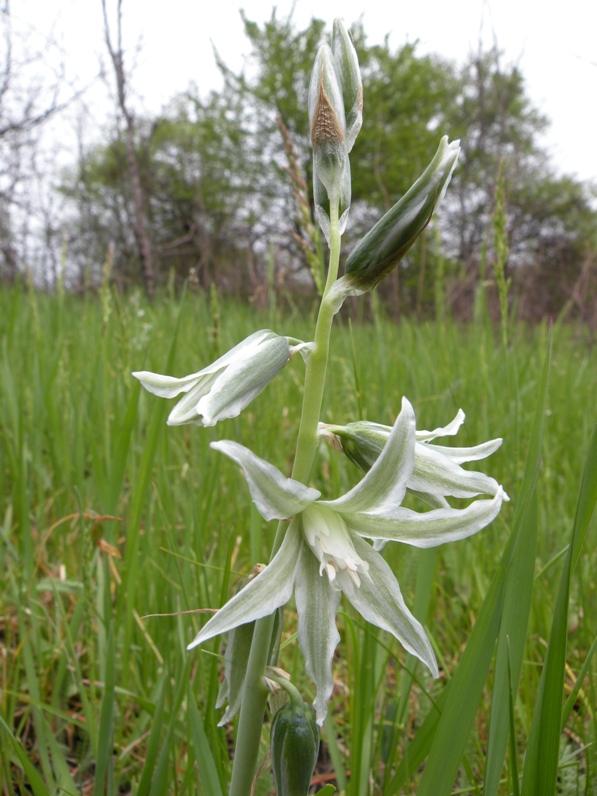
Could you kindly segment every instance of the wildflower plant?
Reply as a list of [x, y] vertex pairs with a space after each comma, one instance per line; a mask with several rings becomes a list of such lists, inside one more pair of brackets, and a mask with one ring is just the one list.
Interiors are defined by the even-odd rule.
[[[462, 468], [461, 464], [486, 458], [502, 444], [498, 438], [466, 449], [435, 444], [437, 439], [455, 435], [465, 418], [461, 409], [449, 425], [431, 431], [417, 430], [414, 407], [404, 396], [393, 427], [363, 421], [322, 425], [320, 418], [333, 321], [345, 298], [370, 291], [391, 272], [429, 223], [446, 190], [458, 158], [459, 144], [442, 137], [436, 155], [417, 182], [356, 246], [348, 258], [344, 275], [339, 277], [340, 239], [348, 221], [351, 199], [349, 154], [362, 124], [363, 92], [356, 51], [342, 22], [334, 22], [332, 45], [322, 44], [316, 56], [309, 90], [308, 109], [312, 142], [315, 213], [329, 247], [327, 275], [312, 343], [262, 330], [257, 331], [214, 363], [181, 379], [141, 371], [134, 374], [148, 391], [167, 399], [183, 395], [170, 414], [168, 424], [214, 425], [221, 419], [237, 416], [299, 351], [305, 362], [304, 396], [295, 459], [290, 477], [249, 449], [230, 439], [213, 442], [211, 448], [233, 460], [243, 471], [252, 500], [263, 519], [279, 521], [269, 564], [258, 566], [232, 598], [214, 614], [189, 645], [190, 650], [218, 635], [228, 634], [223, 681], [217, 706], [226, 707], [223, 722], [240, 712], [230, 791], [231, 796], [249, 796], [255, 774], [266, 701], [272, 690], [286, 689], [291, 700], [273, 719], [270, 739], [277, 794], [306, 794], [317, 755], [318, 729], [324, 721], [333, 687], [332, 661], [339, 638], [335, 617], [343, 594], [365, 620], [395, 636], [407, 651], [423, 661], [433, 679], [439, 675], [436, 658], [425, 629], [409, 610], [394, 574], [381, 553], [386, 542], [397, 542], [423, 548], [464, 539], [490, 524], [508, 496], [492, 477]], [[314, 711], [276, 669], [284, 606], [294, 594], [298, 615], [298, 643], [316, 690]], [[310, 484], [311, 471], [322, 438], [362, 469], [365, 474], [344, 496], [327, 496]], [[406, 493], [417, 496], [421, 511], [403, 506]], [[449, 498], [470, 499], [469, 506], [451, 507]]]

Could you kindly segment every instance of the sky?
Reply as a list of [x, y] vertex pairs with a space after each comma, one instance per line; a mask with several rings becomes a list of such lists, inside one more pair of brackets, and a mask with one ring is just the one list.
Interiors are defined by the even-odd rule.
[[[280, 0], [276, 4], [278, 18], [284, 18], [292, 11], [297, 27], [304, 27], [313, 15], [331, 22], [338, 15], [347, 25], [361, 18], [369, 43], [381, 42], [387, 34], [394, 49], [406, 42], [419, 41], [419, 54], [434, 52], [462, 63], [468, 54], [478, 49], [480, 39], [487, 47], [496, 42], [504, 54], [504, 63], [516, 63], [522, 72], [533, 104], [551, 120], [551, 127], [543, 142], [559, 172], [597, 182], [597, 43], [597, 3], [593, 0], [573, 0], [549, 5], [543, 0], [464, 0], [413, 2], [382, 0]], [[129, 65], [134, 62], [132, 81], [136, 110], [158, 111], [176, 94], [194, 82], [202, 94], [222, 85], [213, 55], [213, 46], [229, 66], [238, 71], [244, 66], [249, 50], [238, 8], [243, 8], [249, 19], [262, 23], [271, 17], [272, 3], [261, 0], [212, 0], [170, 0], [166, 3], [151, 3], [146, 0], [122, 0], [125, 48]], [[42, 36], [51, 35], [62, 48], [67, 76], [77, 86], [89, 84], [98, 73], [100, 61], [107, 65], [100, 0], [12, 0], [12, 15]], [[106, 85], [98, 80], [83, 96], [93, 116], [93, 127], [99, 130], [110, 109]], [[109, 10], [114, 11], [117, 0], [105, 0]]]

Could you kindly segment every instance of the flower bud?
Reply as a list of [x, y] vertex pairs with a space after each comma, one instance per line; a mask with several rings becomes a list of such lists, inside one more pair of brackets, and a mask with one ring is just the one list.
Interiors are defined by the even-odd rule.
[[332, 447], [343, 452], [349, 460], [365, 473], [369, 471], [381, 453], [388, 439], [391, 428], [387, 426], [366, 421], [356, 421], [344, 426], [319, 423], [319, 435], [327, 440]]
[[312, 72], [309, 90], [308, 105], [312, 145], [314, 153], [314, 172], [325, 186], [331, 201], [338, 197], [343, 175], [348, 159], [346, 143], [346, 127], [344, 105], [341, 90], [334, 67], [333, 55], [329, 46], [324, 44], [319, 48]]
[[390, 273], [407, 252], [430, 221], [444, 194], [456, 164], [460, 148], [458, 140], [448, 144], [448, 137], [444, 136], [433, 159], [423, 174], [402, 198], [382, 218], [356, 246], [347, 259], [345, 276], [335, 285], [338, 296], [357, 295], [372, 289]]
[[332, 49], [336, 74], [342, 91], [346, 120], [346, 141], [347, 151], [350, 152], [362, 125], [363, 94], [362, 81], [357, 54], [349, 34], [341, 20], [336, 19], [333, 24], [333, 38]]
[[302, 701], [292, 699], [277, 712], [272, 722], [270, 746], [276, 796], [307, 796], [317, 760], [319, 747], [319, 729], [316, 723], [313, 709]]

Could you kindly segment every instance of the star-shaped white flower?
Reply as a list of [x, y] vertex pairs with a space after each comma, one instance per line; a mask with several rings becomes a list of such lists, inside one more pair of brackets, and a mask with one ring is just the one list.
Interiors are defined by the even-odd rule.
[[176, 405], [168, 417], [168, 425], [195, 424], [201, 426], [212, 426], [223, 419], [236, 417], [269, 383], [287, 363], [295, 352], [309, 346], [300, 341], [278, 335], [269, 330], [261, 330], [252, 334], [217, 360], [200, 371], [181, 378], [176, 378], [145, 371], [132, 373], [148, 391], [160, 397], [173, 398], [184, 392], [184, 396]]
[[[460, 408], [454, 419], [446, 426], [429, 431], [416, 430], [415, 459], [413, 472], [407, 484], [407, 490], [421, 499], [433, 508], [449, 507], [446, 497], [471, 498], [484, 494], [494, 496], [500, 487], [495, 479], [480, 472], [464, 470], [461, 464], [486, 458], [496, 451], [503, 443], [500, 437], [472, 447], [443, 447], [432, 442], [439, 437], [455, 436], [466, 418], [464, 412]], [[363, 471], [368, 472], [381, 453], [392, 431], [392, 427], [367, 421], [357, 421], [344, 426], [319, 423], [319, 433], [332, 447], [345, 453], [347, 457]]]
[[210, 446], [224, 453], [240, 465], [246, 477], [253, 501], [265, 520], [293, 518], [279, 550], [269, 565], [206, 624], [188, 648], [192, 648], [217, 635], [270, 614], [288, 601], [294, 592], [298, 615], [298, 640], [306, 661], [307, 672], [316, 684], [317, 694], [314, 704], [319, 725], [323, 723], [333, 686], [331, 663], [339, 638], [335, 620], [342, 592], [367, 621], [393, 634], [407, 650], [427, 665], [433, 677], [439, 676], [436, 659], [424, 629], [407, 608], [394, 575], [382, 556], [366, 539], [381, 543], [397, 541], [420, 547], [429, 547], [471, 536], [491, 522], [498, 514], [505, 496], [500, 486], [492, 499], [475, 501], [463, 510], [446, 507], [420, 513], [402, 507], [402, 501], [414, 470], [416, 436], [414, 411], [410, 403], [403, 398], [402, 409], [381, 453], [365, 477], [346, 494], [335, 500], [320, 500], [320, 492], [285, 476], [275, 467], [234, 441], [213, 442]]

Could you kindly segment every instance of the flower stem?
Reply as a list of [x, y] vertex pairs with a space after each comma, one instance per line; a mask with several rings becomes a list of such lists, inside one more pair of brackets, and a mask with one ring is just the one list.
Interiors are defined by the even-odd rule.
[[275, 614], [273, 614], [256, 621], [248, 661], [238, 728], [230, 789], [230, 796], [250, 796], [252, 783], [256, 770], [266, 701], [268, 692], [263, 680], [263, 675], [266, 667]]
[[[330, 202], [330, 256], [326, 284], [318, 315], [314, 339], [314, 349], [307, 360], [302, 411], [292, 477], [304, 483], [308, 482], [318, 443], [317, 427], [320, 415], [329, 353], [329, 343], [332, 324], [335, 312], [333, 304], [326, 298], [338, 275], [340, 248], [340, 236], [338, 220], [338, 201]], [[263, 682], [274, 624], [274, 614], [256, 621], [247, 665], [229, 796], [250, 796], [252, 783], [256, 769], [267, 694], [267, 689]], [[275, 555], [283, 539], [286, 523], [279, 522], [271, 556]]]
[[327, 298], [331, 287], [337, 279], [340, 250], [340, 236], [338, 222], [338, 203], [331, 203], [330, 234], [330, 259], [325, 289], [318, 316], [314, 340], [315, 348], [307, 362], [301, 420], [299, 430], [297, 449], [292, 474], [293, 478], [305, 484], [308, 480], [318, 443], [317, 427], [320, 415], [329, 353], [329, 342], [332, 324], [336, 309]]

